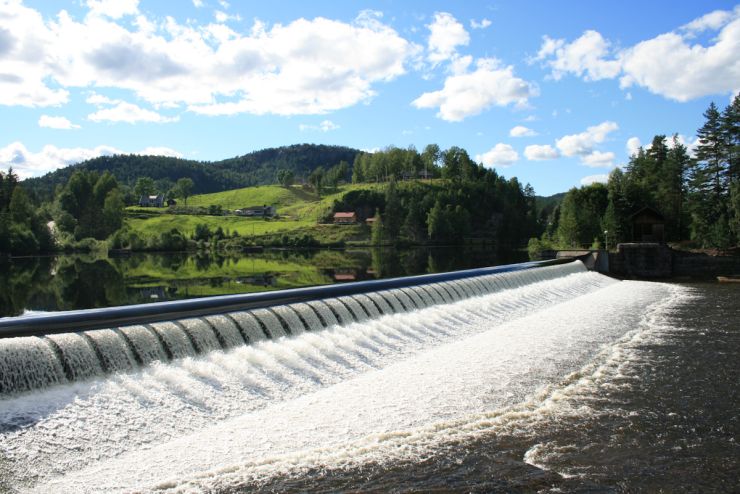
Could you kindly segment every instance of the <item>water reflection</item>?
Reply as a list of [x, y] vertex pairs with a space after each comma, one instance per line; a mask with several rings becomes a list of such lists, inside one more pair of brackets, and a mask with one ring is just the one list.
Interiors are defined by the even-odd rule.
[[28, 310], [53, 311], [103, 307], [217, 295], [253, 292], [439, 272], [524, 261], [527, 254], [517, 253], [501, 256], [490, 250], [465, 249], [449, 248], [326, 250], [279, 250], [256, 254], [228, 255], [208, 253], [142, 254], [113, 258], [85, 255], [0, 259], [0, 316], [16, 316]]

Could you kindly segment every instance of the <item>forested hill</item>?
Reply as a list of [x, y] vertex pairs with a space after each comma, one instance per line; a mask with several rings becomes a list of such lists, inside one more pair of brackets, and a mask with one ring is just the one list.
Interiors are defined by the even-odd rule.
[[360, 151], [349, 147], [307, 144], [299, 144], [284, 147], [264, 149], [241, 156], [214, 162], [203, 162], [170, 157], [129, 155], [102, 156], [52, 172], [42, 177], [28, 179], [23, 182], [24, 188], [39, 199], [46, 200], [51, 199], [57, 186], [66, 183], [75, 171], [81, 169], [100, 172], [110, 171], [122, 185], [133, 187], [139, 177], [151, 177], [159, 190], [168, 191], [180, 177], [189, 177], [195, 182], [194, 193], [208, 193], [250, 186], [276, 183], [276, 172], [281, 169], [291, 170], [297, 179], [306, 178], [318, 166], [331, 167], [345, 160], [350, 166]]

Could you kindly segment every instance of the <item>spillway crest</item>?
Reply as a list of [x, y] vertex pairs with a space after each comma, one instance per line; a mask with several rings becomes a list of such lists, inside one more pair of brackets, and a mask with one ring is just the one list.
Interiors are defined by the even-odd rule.
[[347, 325], [390, 314], [409, 312], [441, 304], [445, 304], [585, 271], [583, 264], [577, 261], [569, 264], [480, 276], [374, 292], [223, 314], [130, 326], [51, 335], [0, 339], [0, 395], [9, 395], [119, 372], [131, 372], [156, 362], [164, 362], [231, 349], [238, 346], [318, 331], [337, 325]]

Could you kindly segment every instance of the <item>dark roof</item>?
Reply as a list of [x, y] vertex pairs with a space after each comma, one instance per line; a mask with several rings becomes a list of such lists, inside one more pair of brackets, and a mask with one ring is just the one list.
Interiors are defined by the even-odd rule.
[[665, 217], [658, 211], [651, 207], [647, 206], [640, 209], [631, 215], [630, 214], [630, 219], [633, 219], [639, 216], [651, 216], [664, 222]]

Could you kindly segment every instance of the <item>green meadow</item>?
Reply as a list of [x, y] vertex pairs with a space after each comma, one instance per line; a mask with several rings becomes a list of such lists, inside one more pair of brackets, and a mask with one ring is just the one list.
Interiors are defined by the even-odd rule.
[[241, 236], [262, 238], [286, 235], [295, 236], [310, 235], [325, 244], [340, 242], [362, 242], [368, 240], [369, 230], [362, 225], [342, 226], [319, 224], [319, 220], [331, 211], [334, 201], [340, 199], [349, 191], [363, 189], [383, 189], [381, 184], [346, 184], [320, 197], [316, 193], [301, 186], [282, 187], [274, 185], [250, 187], [209, 194], [196, 195], [188, 198], [188, 206], [199, 207], [220, 206], [225, 212], [251, 206], [274, 205], [279, 217], [269, 219], [244, 217], [231, 215], [220, 216], [204, 215], [169, 214], [166, 209], [128, 208], [129, 216], [126, 221], [129, 228], [142, 237], [151, 237], [175, 228], [187, 236], [194, 234], [197, 224], [205, 224], [213, 231], [220, 227], [228, 236], [236, 232]]

